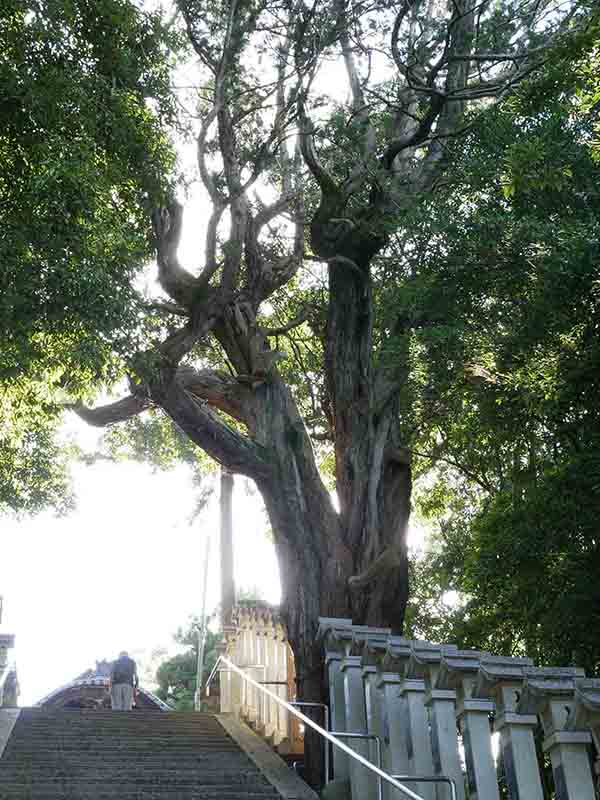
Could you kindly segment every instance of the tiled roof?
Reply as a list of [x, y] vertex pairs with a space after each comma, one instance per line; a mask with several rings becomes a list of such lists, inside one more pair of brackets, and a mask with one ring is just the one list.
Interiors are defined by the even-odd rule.
[[[92, 674], [88, 677], [76, 679], [58, 688], [47, 695], [34, 705], [38, 707], [42, 707], [53, 700], [62, 693], [71, 689], [75, 689], [88, 686], [89, 687], [108, 688], [109, 678], [101, 675]], [[150, 691], [139, 687], [139, 692], [158, 706], [163, 711], [173, 711], [172, 707], [160, 699]]]

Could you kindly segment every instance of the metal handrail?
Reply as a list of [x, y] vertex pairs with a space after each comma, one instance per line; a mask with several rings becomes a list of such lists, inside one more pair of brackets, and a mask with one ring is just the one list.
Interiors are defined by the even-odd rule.
[[400, 780], [405, 780], [411, 782], [424, 782], [437, 783], [435, 782], [447, 783], [450, 785], [451, 795], [451, 800], [457, 800], [457, 793], [455, 781], [447, 776], [424, 776], [406, 775], [400, 774], [402, 775], [392, 775], [393, 778]]
[[[342, 731], [338, 732], [332, 731], [332, 735], [342, 738], [352, 738], [370, 740], [374, 740], [376, 744], [376, 753], [377, 765], [381, 770], [382, 766], [381, 739], [377, 734], [348, 732]], [[378, 785], [378, 800], [383, 800], [383, 788], [382, 779], [379, 774], [377, 777]]]
[[[208, 696], [211, 683], [218, 669], [218, 667], [222, 657], [220, 655], [216, 661], [207, 680], [204, 688], [205, 688], [207, 696]], [[225, 672], [230, 672], [233, 670], [219, 670]]]
[[[412, 800], [426, 800], [422, 796], [417, 794], [394, 778], [389, 774], [373, 764], [367, 759], [342, 742], [330, 732], [325, 730], [311, 719], [296, 709], [288, 702], [283, 700], [246, 674], [225, 656], [220, 655], [214, 667], [221, 661], [227, 665], [231, 670], [239, 674], [242, 678], [270, 697], [285, 708], [292, 714], [301, 720], [306, 725], [312, 728], [338, 748], [380, 777]], [[446, 776], [438, 776], [427, 780], [450, 783], [452, 790], [452, 800], [456, 800], [456, 789], [454, 780]], [[411, 780], [415, 779], [410, 775]], [[207, 680], [207, 689], [209, 684]]]
[[[267, 670], [266, 665], [262, 664], [248, 664], [243, 666], [246, 669], [261, 669], [263, 672], [263, 678], [267, 678], [266, 677]], [[248, 696], [247, 691], [247, 687], [244, 685], [243, 707], [247, 707]], [[261, 712], [259, 708], [259, 712], [264, 714], [264, 711], [267, 705], [263, 705], [263, 711]]]

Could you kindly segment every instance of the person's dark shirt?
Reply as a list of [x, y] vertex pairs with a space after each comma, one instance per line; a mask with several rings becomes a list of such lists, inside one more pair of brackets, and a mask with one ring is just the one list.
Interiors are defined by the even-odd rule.
[[136, 664], [134, 660], [127, 656], [121, 656], [112, 664], [110, 677], [113, 684], [127, 684], [133, 686], [137, 686], [138, 682]]

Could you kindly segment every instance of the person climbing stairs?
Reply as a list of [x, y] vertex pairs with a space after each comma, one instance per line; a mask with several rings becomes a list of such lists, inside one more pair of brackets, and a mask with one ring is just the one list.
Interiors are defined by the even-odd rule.
[[281, 794], [213, 715], [193, 712], [174, 712], [158, 713], [154, 711], [49, 710], [30, 708], [21, 710], [0, 760], [0, 800], [214, 800], [281, 800]]

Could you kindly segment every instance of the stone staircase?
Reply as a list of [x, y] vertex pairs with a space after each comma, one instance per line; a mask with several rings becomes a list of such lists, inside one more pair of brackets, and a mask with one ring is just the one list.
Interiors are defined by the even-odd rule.
[[164, 713], [153, 711], [124, 712], [87, 710], [51, 711], [40, 709], [22, 709], [0, 760], [0, 799], [8, 800], [281, 800], [279, 794], [213, 715], [196, 713]]

